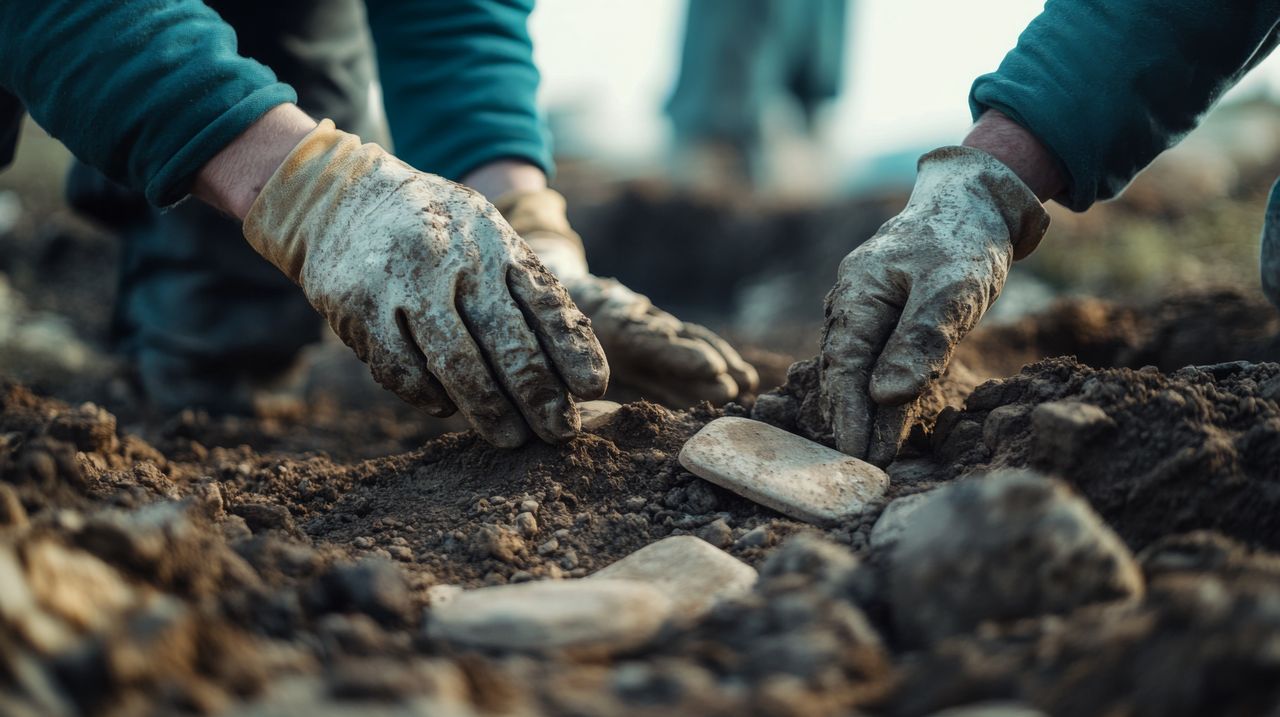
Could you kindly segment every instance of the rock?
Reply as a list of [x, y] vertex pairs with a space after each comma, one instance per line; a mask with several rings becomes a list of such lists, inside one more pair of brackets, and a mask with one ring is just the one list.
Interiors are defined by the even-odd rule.
[[733, 534], [732, 530], [724, 519], [718, 519], [708, 524], [697, 531], [698, 537], [717, 548], [724, 548], [733, 542]]
[[25, 527], [28, 523], [28, 515], [15, 489], [7, 483], [0, 483], [0, 527], [17, 528]]
[[1007, 702], [986, 702], [950, 708], [934, 713], [928, 717], [1047, 717], [1046, 713], [1021, 703]]
[[1041, 404], [1030, 413], [1033, 439], [1031, 454], [1032, 465], [1051, 471], [1060, 471], [1071, 467], [1084, 457], [1098, 450], [1097, 443], [1115, 424], [1098, 406], [1077, 401], [1054, 401]]
[[873, 549], [880, 550], [888, 547], [905, 533], [911, 517], [926, 498], [927, 493], [918, 493], [901, 497], [890, 502], [886, 507], [872, 529], [870, 537], [870, 544]]
[[332, 611], [346, 611], [353, 610], [364, 613], [385, 625], [394, 625], [407, 622], [413, 605], [412, 597], [403, 575], [395, 565], [385, 560], [369, 558], [352, 565], [338, 566], [323, 577], [322, 582], [327, 598], [328, 606]]
[[116, 434], [117, 422], [115, 416], [93, 403], [84, 403], [77, 407], [60, 413], [54, 417], [48, 428], [48, 434], [54, 438], [72, 443], [78, 451], [107, 453], [113, 451], [119, 443]]
[[516, 562], [519, 555], [526, 551], [527, 547], [518, 533], [508, 527], [492, 524], [484, 524], [477, 530], [471, 542], [471, 551], [473, 556], [479, 559], [491, 557], [502, 562], [510, 564]]
[[137, 603], [137, 596], [118, 571], [87, 552], [67, 548], [48, 539], [24, 545], [23, 556], [28, 584], [36, 602], [45, 611], [61, 618], [78, 629], [87, 630], [104, 630], [114, 625], [120, 616]]
[[577, 405], [581, 419], [581, 426], [583, 431], [594, 431], [606, 424], [615, 412], [621, 408], [621, 404], [613, 401], [603, 400], [594, 400], [577, 403]]
[[271, 503], [244, 503], [231, 508], [232, 513], [243, 518], [250, 529], [255, 533], [267, 530], [283, 530], [289, 532], [294, 531], [294, 522], [292, 516], [286, 507]]
[[512, 651], [573, 650], [610, 653], [640, 646], [652, 639], [672, 613], [672, 602], [657, 588], [635, 581], [603, 579], [565, 581], [547, 581], [485, 587], [464, 592], [445, 604], [431, 610], [428, 634], [432, 637], [458, 646]]
[[532, 512], [521, 512], [516, 517], [515, 521], [517, 530], [526, 538], [532, 537], [537, 534], [538, 530], [537, 520]]
[[744, 418], [724, 417], [711, 422], [686, 443], [679, 456], [680, 463], [691, 472], [715, 484], [796, 519], [819, 524], [837, 523], [860, 512], [869, 504], [882, 498], [888, 486], [888, 476], [879, 468], [770, 425]]
[[928, 644], [952, 635], [969, 632], [986, 620], [1005, 621], [1047, 614], [1063, 614], [1087, 604], [1140, 597], [1144, 591], [1140, 571], [1125, 545], [1066, 484], [1026, 471], [1004, 471], [952, 483], [928, 493], [911, 513], [911, 530], [902, 532], [888, 554], [888, 597], [895, 626], [908, 644]]
[[691, 536], [672, 536], [649, 545], [594, 573], [589, 580], [631, 580], [645, 583], [658, 589], [670, 599], [674, 613], [684, 619], [694, 620], [702, 616], [720, 601], [750, 592], [758, 579], [755, 569], [705, 541]]
[[736, 546], [741, 549], [744, 548], [757, 548], [766, 547], [773, 542], [773, 535], [768, 525], [760, 525], [746, 533], [736, 541]]

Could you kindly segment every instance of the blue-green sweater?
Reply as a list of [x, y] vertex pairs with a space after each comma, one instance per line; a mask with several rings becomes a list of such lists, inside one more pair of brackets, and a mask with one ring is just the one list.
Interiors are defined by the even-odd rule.
[[1276, 47], [1280, 0], [1047, 0], [1043, 13], [1028, 26], [996, 72], [980, 77], [973, 86], [969, 100], [975, 118], [988, 108], [998, 109], [1028, 129], [1058, 157], [1071, 183], [1059, 201], [1080, 212], [1096, 201], [1113, 197], [1158, 154], [1180, 140], [1221, 95]]
[[[0, 3], [0, 167], [9, 162], [23, 109], [79, 158], [127, 186], [143, 190], [154, 205], [170, 205], [187, 194], [197, 170], [270, 108], [297, 99], [293, 89], [279, 82], [271, 69], [237, 54], [235, 32], [200, 0], [5, 0]], [[526, 159], [550, 171], [550, 158], [545, 132], [534, 105], [538, 79], [526, 24], [534, 0], [366, 0], [390, 129], [399, 156], [416, 167], [455, 179], [490, 160], [511, 157]]]

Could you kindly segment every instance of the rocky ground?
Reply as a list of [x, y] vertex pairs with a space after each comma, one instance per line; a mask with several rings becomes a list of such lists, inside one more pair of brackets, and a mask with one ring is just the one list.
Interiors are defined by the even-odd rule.
[[[1260, 297], [1241, 291], [1194, 291], [1147, 301], [1064, 300], [1016, 321], [982, 327], [963, 345], [949, 374], [922, 406], [910, 440], [879, 489], [847, 499], [834, 519], [797, 520], [785, 494], [772, 509], [697, 475], [737, 470], [680, 454], [691, 437], [722, 417], [758, 420], [823, 444], [830, 438], [812, 403], [813, 365], [784, 344], [749, 352], [775, 389], [743, 404], [675, 411], [636, 401], [594, 418], [587, 434], [567, 444], [503, 451], [332, 378], [349, 373], [340, 352], [317, 349], [307, 402], [264, 406], [259, 417], [152, 416], [130, 399], [128, 376], [102, 350], [109, 315], [111, 240], [55, 217], [5, 234], [0, 401], [0, 715], [159, 714], [338, 715], [1005, 715], [1280, 715], [1280, 429], [1280, 319]], [[779, 449], [778, 463], [757, 463], [757, 479], [800, 469]]]

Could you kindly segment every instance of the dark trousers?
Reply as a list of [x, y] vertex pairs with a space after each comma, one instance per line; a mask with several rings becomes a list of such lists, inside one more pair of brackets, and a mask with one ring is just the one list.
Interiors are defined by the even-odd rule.
[[[235, 403], [234, 389], [247, 378], [269, 377], [291, 366], [301, 348], [321, 338], [322, 322], [296, 286], [250, 248], [237, 223], [193, 199], [163, 211], [148, 206], [141, 194], [120, 187], [85, 165], [75, 164], [67, 181], [70, 203], [120, 233], [123, 242], [113, 334], [118, 347], [136, 362], [145, 388], [160, 403], [207, 405], [217, 409], [221, 400]], [[236, 29], [241, 53], [260, 61], [298, 91], [300, 107], [315, 118], [332, 118], [339, 127], [371, 141], [384, 141], [368, 108], [374, 63], [361, 0], [290, 0], [264, 3], [241, 0], [208, 1]]]

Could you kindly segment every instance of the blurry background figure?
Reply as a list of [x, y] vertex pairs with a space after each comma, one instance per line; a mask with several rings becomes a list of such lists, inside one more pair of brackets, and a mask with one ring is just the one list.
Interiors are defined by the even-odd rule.
[[667, 108], [674, 129], [673, 180], [687, 187], [702, 190], [770, 189], [811, 191], [824, 184], [816, 142], [796, 142], [797, 138], [818, 139], [820, 110], [839, 95], [842, 82], [847, 29], [846, 20], [850, 0], [689, 0], [678, 80]]

